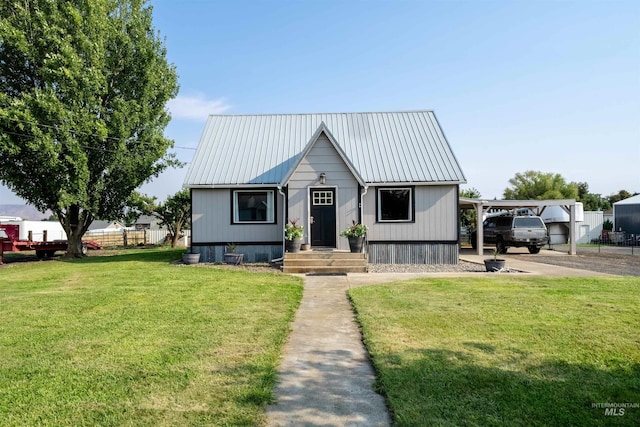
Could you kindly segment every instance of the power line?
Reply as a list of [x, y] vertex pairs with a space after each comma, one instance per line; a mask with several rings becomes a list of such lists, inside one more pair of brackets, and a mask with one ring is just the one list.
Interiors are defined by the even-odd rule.
[[[99, 135], [86, 132], [79, 131], [72, 129], [68, 130], [77, 134], [96, 138], [106, 140], [110, 140], [118, 142], [124, 142], [125, 138], [108, 137], [110, 136], [103, 137]], [[24, 124], [28, 124], [47, 128], [52, 129], [57, 131], [56, 126], [43, 123], [36, 122], [19, 119], [8, 117], [2, 117], [5, 119], [16, 122]], [[8, 131], [3, 131], [4, 133], [30, 138], [34, 138], [34, 136], [25, 134]], [[182, 146], [175, 145], [171, 148], [187, 150], [191, 150], [195, 151], [197, 148]], [[79, 144], [83, 147], [89, 149], [97, 149], [86, 145]], [[101, 150], [109, 152], [116, 153], [116, 151], [106, 150]], [[148, 143], [142, 142], [138, 143], [145, 145], [149, 145]]]
[[[95, 147], [80, 143], [77, 144], [84, 149], [88, 150], [92, 150], [99, 151], [105, 153], [118, 154], [119, 152], [115, 150], [103, 148]], [[2, 131], [3, 133], [23, 137], [33, 139], [35, 139], [35, 136], [11, 131]], [[173, 148], [185, 149], [192, 150], [196, 150], [195, 148], [174, 146]], [[190, 162], [181, 162], [187, 164]]]

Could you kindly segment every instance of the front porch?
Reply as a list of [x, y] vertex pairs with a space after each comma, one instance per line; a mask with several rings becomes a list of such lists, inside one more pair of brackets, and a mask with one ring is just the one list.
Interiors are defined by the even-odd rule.
[[283, 263], [283, 273], [306, 274], [312, 273], [321, 274], [367, 273], [367, 257], [365, 253], [352, 253], [347, 251], [337, 250], [324, 250], [311, 250], [292, 253], [285, 253]]

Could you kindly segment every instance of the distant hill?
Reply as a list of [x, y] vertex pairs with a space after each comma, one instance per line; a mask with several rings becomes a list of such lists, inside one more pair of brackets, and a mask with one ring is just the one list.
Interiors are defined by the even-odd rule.
[[28, 205], [13, 205], [7, 204], [5, 205], [0, 205], [0, 216], [15, 216], [20, 217], [25, 220], [31, 220], [38, 221], [43, 219], [47, 219], [52, 213], [50, 210], [44, 213], [38, 211], [35, 207]]

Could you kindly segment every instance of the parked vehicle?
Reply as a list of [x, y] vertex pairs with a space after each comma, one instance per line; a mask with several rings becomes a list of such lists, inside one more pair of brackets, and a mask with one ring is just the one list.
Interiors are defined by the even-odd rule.
[[[548, 242], [548, 236], [547, 229], [541, 217], [535, 216], [507, 215], [506, 214], [487, 218], [483, 223], [483, 239], [485, 244], [495, 244], [498, 252], [503, 254], [507, 252], [508, 247], [527, 247], [531, 254], [535, 254], [539, 253], [541, 248]], [[477, 232], [475, 229], [471, 234], [471, 243], [474, 250], [477, 246]]]
[[[0, 227], [5, 233], [7, 237], [0, 242], [2, 252], [35, 251], [37, 258], [41, 259], [54, 256], [56, 251], [66, 251], [68, 244], [67, 240], [57, 240], [41, 242], [19, 239], [19, 233], [20, 225], [15, 225], [5, 224]], [[88, 249], [102, 249], [102, 245], [95, 241], [89, 240], [83, 240], [82, 245], [82, 251], [85, 255]]]

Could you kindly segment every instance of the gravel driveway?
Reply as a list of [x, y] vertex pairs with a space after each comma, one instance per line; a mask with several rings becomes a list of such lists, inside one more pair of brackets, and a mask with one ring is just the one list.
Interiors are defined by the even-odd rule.
[[515, 254], [507, 256], [530, 262], [536, 262], [603, 273], [627, 276], [636, 276], [640, 277], [640, 256], [608, 253], [581, 252], [578, 250], [578, 255], [566, 255], [555, 253], [552, 255], [545, 255], [544, 251], [536, 255], [524, 254]]

